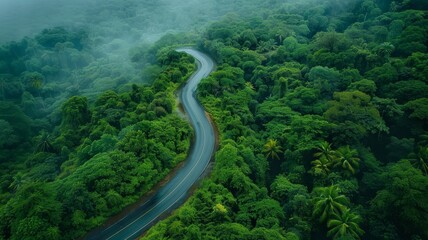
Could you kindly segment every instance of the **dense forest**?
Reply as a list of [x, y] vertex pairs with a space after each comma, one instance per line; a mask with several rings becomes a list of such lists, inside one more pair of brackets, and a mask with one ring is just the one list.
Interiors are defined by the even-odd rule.
[[[77, 239], [136, 201], [186, 158], [194, 133], [177, 105], [177, 92], [196, 68], [191, 57], [173, 50], [179, 44], [191, 44], [210, 55], [217, 63], [217, 70], [199, 84], [197, 96], [214, 121], [219, 133], [219, 148], [215, 155], [212, 171], [185, 204], [146, 233], [143, 239], [384, 239], [428, 240], [428, 40], [428, 3], [423, 0], [309, 0], [231, 1], [210, 1], [215, 13], [207, 18], [203, 7], [195, 8], [202, 26], [190, 32], [167, 34], [154, 44], [138, 44], [135, 36], [130, 51], [123, 53], [123, 41], [105, 39], [110, 34], [129, 31], [135, 35], [150, 28], [133, 28], [141, 18], [138, 11], [128, 11], [142, 5], [129, 1], [112, 16], [127, 20], [116, 29], [126, 26], [125, 30], [93, 32], [84, 28], [51, 27], [35, 35], [0, 45], [0, 239]], [[107, 6], [100, 18], [112, 15]], [[110, 52], [121, 54], [118, 61]], [[93, 24], [100, 20], [95, 17], [89, 23]], [[197, 26], [186, 19], [187, 26]], [[110, 7], [120, 3], [112, 0]]]
[[367, 0], [354, 2], [318, 1], [315, 5], [289, 1], [277, 10], [269, 10], [258, 15], [245, 18], [230, 16], [209, 26], [198, 46], [209, 53], [218, 63], [217, 71], [201, 83], [198, 89], [198, 96], [219, 127], [221, 143], [215, 158], [214, 170], [192, 197], [171, 217], [152, 228], [143, 239], [397, 239], [428, 239], [428, 134], [428, 78], [428, 58], [427, 49], [428, 25], [427, 4], [420, 1], [376, 1]]

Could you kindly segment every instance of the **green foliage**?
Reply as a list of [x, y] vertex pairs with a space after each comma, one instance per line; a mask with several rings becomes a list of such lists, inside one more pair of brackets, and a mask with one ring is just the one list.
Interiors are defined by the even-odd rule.
[[335, 214], [339, 214], [345, 210], [349, 204], [349, 200], [343, 195], [341, 195], [339, 190], [337, 186], [333, 185], [329, 187], [324, 187], [315, 189], [314, 191], [316, 195], [313, 213], [313, 216], [318, 218], [319, 222], [325, 222], [332, 218]]
[[318, 89], [310, 88], [302, 86], [299, 86], [291, 92], [286, 96], [287, 100], [287, 104], [295, 111], [299, 112], [303, 114], [319, 114], [323, 111], [322, 107], [324, 106], [319, 102], [320, 94], [320, 90]]
[[372, 96], [376, 93], [377, 88], [375, 83], [373, 81], [365, 79], [358, 81], [350, 84], [350, 85], [348, 89], [352, 91], [353, 90], [357, 90]]
[[319, 143], [317, 147], [316, 146], [317, 151], [318, 152], [314, 153], [315, 160], [310, 163], [313, 165], [312, 169], [314, 174], [317, 175], [327, 176], [331, 169], [331, 168], [336, 161], [337, 159], [337, 152], [331, 148], [331, 144], [325, 141], [320, 143]]
[[294, 184], [289, 181], [286, 176], [280, 175], [275, 178], [274, 182], [270, 185], [271, 191], [271, 195], [273, 198], [281, 203], [285, 203], [296, 197], [298, 195], [303, 195], [307, 193], [307, 190], [305, 186], [298, 184]]
[[[131, 59], [137, 70], [120, 57], [120, 64], [100, 53], [108, 51], [122, 56], [121, 40], [103, 45], [104, 38], [62, 28], [46, 29], [35, 37], [1, 45], [0, 51], [0, 239], [77, 239], [147, 191], [184, 158], [190, 145], [192, 133], [185, 121], [175, 115], [175, 91], [193, 71], [195, 61], [184, 54], [171, 51], [174, 44], [194, 42], [217, 61], [217, 69], [199, 85], [197, 95], [218, 128], [220, 140], [211, 176], [203, 182], [188, 201], [170, 217], [150, 230], [144, 239], [305, 239], [330, 237], [336, 239], [426, 239], [426, 184], [427, 80], [427, 9], [423, 1], [358, 0], [348, 1], [238, 1], [232, 3], [208, 1], [195, 19], [205, 19], [207, 9], [219, 16], [225, 12], [238, 12], [211, 23], [202, 35], [199, 28], [192, 34], [167, 34], [151, 47], [145, 44], [131, 50]], [[142, 23], [138, 11], [141, 2], [115, 11], [100, 4], [99, 22], [104, 17]], [[113, 28], [127, 26], [118, 23], [105, 32], [114, 37]], [[153, 84], [142, 86], [125, 82], [141, 83], [144, 79]], [[139, 39], [133, 27], [129, 37]], [[360, 225], [360, 214], [366, 220]], [[143, 11], [156, 15], [156, 11]]]
[[347, 174], [355, 174], [359, 165], [360, 160], [357, 156], [358, 152], [354, 149], [351, 149], [348, 144], [347, 146], [341, 147], [336, 151], [337, 155], [337, 163], [335, 163], [335, 166], [339, 166], [343, 169], [344, 169]]
[[36, 150], [40, 152], [52, 152], [55, 150], [51, 143], [52, 140], [48, 133], [46, 131], [42, 131], [40, 135], [41, 136], [37, 138], [37, 142]]
[[281, 146], [279, 146], [277, 141], [273, 139], [269, 139], [265, 145], [264, 146], [263, 152], [265, 152], [267, 158], [275, 159], [279, 159], [279, 158], [278, 154], [282, 152], [281, 150]]
[[[372, 133], [388, 132], [388, 128], [381, 117], [379, 112], [373, 105], [369, 96], [359, 91], [355, 91], [351, 92], [338, 92], [334, 94], [334, 100], [330, 102], [330, 107], [323, 115], [330, 121], [338, 123], [337, 130], [337, 136], [344, 135], [341, 141], [345, 141], [346, 138], [352, 141], [358, 141], [362, 138]], [[359, 130], [357, 132], [349, 134], [346, 133], [346, 126], [342, 125], [342, 123], [348, 124]]]
[[9, 122], [2, 119], [0, 119], [0, 148], [2, 148], [5, 146], [11, 145], [15, 144], [18, 140], [16, 135], [15, 134], [14, 135], [15, 131], [12, 126]]
[[[16, 191], [15, 201], [9, 201], [5, 207], [9, 212], [9, 216], [14, 218], [2, 219], [10, 224], [4, 226], [3, 233], [11, 231], [10, 232], [14, 239], [58, 239], [59, 235], [58, 225], [61, 215], [61, 206], [60, 202], [56, 200], [52, 187], [42, 183], [28, 182]], [[8, 215], [3, 215], [2, 217], [8, 217]]]
[[408, 101], [415, 100], [419, 98], [425, 98], [427, 97], [428, 85], [423, 82], [415, 80], [408, 80], [406, 81], [401, 81], [394, 83], [386, 85], [383, 89], [384, 93], [385, 91], [385, 96], [389, 97], [390, 98], [396, 98], [398, 103], [404, 103]]
[[319, 142], [327, 136], [329, 132], [333, 125], [321, 117], [317, 115], [309, 115], [298, 116], [294, 116], [290, 124], [289, 129], [284, 133], [288, 147], [292, 149], [296, 148], [302, 151], [311, 149], [316, 146]]
[[74, 34], [69, 34], [65, 29], [60, 27], [55, 27], [57, 28], [47, 29], [43, 30], [36, 38], [39, 44], [43, 46], [48, 48], [52, 48], [61, 43], [69, 42], [76, 46], [78, 49], [82, 48], [82, 43], [85, 39], [87, 37], [86, 33], [82, 32], [78, 32]]
[[308, 74], [308, 77], [309, 81], [313, 83], [315, 89], [320, 89], [322, 95], [329, 96], [335, 91], [337, 91], [339, 86], [340, 79], [340, 75], [338, 71], [326, 67], [316, 66], [318, 67], [313, 67]]
[[[10, 126], [8, 131], [12, 133], [13, 131], [15, 136], [19, 138], [20, 141], [27, 141], [30, 134], [31, 127], [30, 129], [31, 120], [20, 108], [12, 103], [0, 101], [0, 118], [4, 124]], [[11, 140], [13, 141], [13, 136]], [[4, 123], [7, 122], [8, 124]]]
[[67, 102], [65, 102], [61, 110], [62, 110], [62, 118], [63, 120], [62, 125], [65, 127], [69, 127], [73, 129], [76, 129], [81, 126], [89, 122], [90, 118], [91, 118], [89, 109], [88, 108], [87, 98], [75, 96], [75, 97], [70, 98]]
[[[371, 207], [370, 209], [373, 214], [378, 214], [377, 218], [384, 219], [389, 219], [402, 223], [402, 224], [395, 226], [400, 229], [405, 236], [409, 237], [417, 233], [423, 238], [427, 238], [427, 234], [424, 229], [427, 223], [426, 217], [427, 207], [425, 203], [428, 199], [427, 189], [428, 179], [424, 176], [420, 170], [414, 168], [407, 159], [402, 161], [389, 165], [386, 171], [382, 172], [379, 179], [384, 187], [382, 190], [378, 191], [375, 197], [371, 202]], [[395, 209], [402, 209], [397, 214], [393, 214]]]
[[428, 98], [420, 98], [415, 100], [407, 102], [404, 106], [406, 110], [412, 111], [410, 115], [408, 116], [411, 118], [415, 118], [423, 121], [424, 120], [428, 119]]
[[411, 154], [409, 159], [406, 159], [410, 161], [415, 168], [420, 169], [425, 176], [427, 176], [428, 174], [428, 146], [424, 146], [426, 147], [419, 147], [418, 153], [416, 154]]
[[[192, 133], [189, 125], [177, 115], [172, 114], [174, 106], [173, 92], [187, 77], [184, 73], [190, 73], [193, 68], [192, 61], [178, 53], [178, 59], [166, 66], [158, 79], [167, 85], [163, 92], [153, 93], [155, 86], [151, 87], [134, 85], [131, 90], [120, 93], [112, 90], [102, 93], [94, 103], [84, 96], [74, 96], [65, 101], [57, 110], [61, 120], [56, 120], [56, 129], [49, 132], [40, 120], [32, 122], [16, 105], [7, 101], [1, 103], [2, 110], [0, 121], [7, 141], [1, 143], [1, 148], [13, 149], [22, 147], [17, 142], [27, 143], [26, 147], [31, 148], [22, 160], [12, 165], [14, 170], [7, 175], [10, 180], [4, 189], [2, 185], [0, 194], [2, 206], [0, 236], [9, 239], [60, 239], [75, 239], [81, 237], [89, 230], [100, 225], [110, 216], [136, 200], [167, 174], [170, 170], [183, 160], [189, 148]], [[48, 44], [57, 41], [55, 48], [61, 43], [64, 31], [49, 32], [50, 36], [39, 40]], [[36, 73], [27, 73], [22, 77], [28, 80], [31, 88], [37, 89], [41, 80]], [[166, 109], [163, 114], [156, 114], [155, 110], [162, 107]], [[166, 74], [171, 71], [181, 72], [173, 76]], [[39, 133], [30, 140], [33, 129]], [[3, 191], [10, 194], [4, 198]]]
[[349, 239], [360, 239], [360, 236], [364, 234], [364, 231], [359, 227], [358, 223], [361, 221], [359, 216], [355, 214], [351, 213], [349, 208], [339, 215], [337, 214], [333, 214], [333, 219], [329, 220], [327, 225], [330, 229], [327, 234], [327, 235], [333, 239], [340, 239], [344, 238]]
[[[293, 231], [280, 235], [291, 238], [298, 236], [305, 239], [327, 235], [334, 239], [360, 239], [364, 233], [368, 239], [410, 237], [400, 226], [400, 221], [369, 211], [371, 200], [382, 188], [379, 175], [388, 170], [382, 163], [395, 162], [412, 152], [418, 140], [422, 144], [425, 138], [419, 136], [426, 129], [426, 124], [422, 124], [425, 94], [425, 60], [426, 44], [421, 41], [426, 20], [425, 12], [416, 10], [402, 11], [408, 3], [381, 1], [351, 1], [339, 6], [333, 1], [313, 2], [313, 6], [306, 3], [283, 3], [283, 9], [267, 11], [252, 18], [231, 17], [210, 26], [199, 45], [220, 63], [219, 74], [214, 73], [200, 84], [199, 96], [206, 109], [213, 115], [220, 132], [221, 147], [216, 156], [216, 163], [212, 179], [227, 188], [237, 200], [237, 212], [234, 207], [228, 208], [228, 218], [219, 221], [232, 229], [244, 227], [240, 230], [246, 234], [260, 231], [261, 226], [274, 226], [283, 218], [278, 214], [276, 219], [267, 219], [257, 213], [259, 202], [269, 203], [258, 189], [270, 184], [270, 197], [281, 204], [286, 221], [281, 226], [282, 230]], [[257, 187], [251, 184], [253, 169], [260, 168], [253, 159], [254, 155], [266, 155], [276, 161], [269, 161], [266, 182], [256, 182]], [[243, 70], [243, 83], [241, 76], [236, 76], [236, 85], [225, 80], [224, 63]], [[423, 154], [409, 154], [414, 166], [423, 169]], [[213, 234], [209, 223], [200, 220], [199, 229], [209, 236], [222, 237]], [[360, 215], [349, 209], [353, 205], [373, 226], [360, 224]], [[252, 94], [237, 98], [244, 86], [249, 86]], [[238, 150], [247, 151], [248, 160], [242, 161]], [[245, 54], [250, 52], [252, 61], [244, 60]], [[419, 228], [413, 236], [417, 239], [421, 232]], [[315, 188], [309, 195], [306, 186]], [[251, 170], [251, 179], [244, 177]], [[230, 223], [242, 224], [231, 227]], [[256, 220], [254, 216], [259, 216], [262, 220]]]

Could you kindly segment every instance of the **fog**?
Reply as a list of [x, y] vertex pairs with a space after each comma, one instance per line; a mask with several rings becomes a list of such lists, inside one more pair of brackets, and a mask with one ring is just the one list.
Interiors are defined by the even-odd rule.
[[0, 21], [2, 25], [0, 29], [0, 40], [1, 42], [17, 40], [25, 36], [31, 36], [41, 31], [42, 29], [54, 26], [77, 25], [81, 24], [84, 15], [82, 10], [90, 8], [89, 4], [85, 4], [86, 1], [73, 1], [75, 5], [71, 5], [69, 1], [61, 0], [56, 1], [48, 0], [0, 0]]
[[32, 36], [44, 29], [57, 26], [82, 28], [89, 29], [91, 33], [103, 35], [110, 34], [114, 37], [121, 37], [120, 34], [132, 36], [135, 40], [156, 38], [157, 35], [170, 31], [176, 31], [191, 30], [197, 22], [199, 26], [228, 12], [234, 10], [235, 1], [203, 0], [178, 1], [174, 0], [160, 0], [156, 1], [146, 0], [76, 0], [72, 1], [66, 0], [0, 0], [0, 43], [19, 39], [25, 36]]
[[212, 0], [191, 0], [187, 1], [165, 0], [154, 1], [150, 0], [76, 0], [72, 1], [66, 0], [0, 0], [0, 44], [12, 41], [18, 41], [24, 37], [33, 37], [44, 29], [60, 26], [69, 29], [81, 29], [87, 32], [92, 40], [96, 43], [91, 46], [97, 51], [106, 53], [111, 57], [115, 55], [127, 55], [130, 48], [143, 43], [152, 42], [158, 39], [167, 32], [198, 31], [210, 21], [216, 19], [230, 11], [237, 9], [236, 1]]
[[[0, 0], [0, 70], [0, 80], [24, 86], [27, 74], [35, 74], [41, 78], [43, 83], [38, 94], [23, 95], [34, 97], [34, 103], [28, 114], [41, 118], [49, 115], [52, 122], [58, 121], [60, 105], [69, 97], [75, 95], [85, 95], [93, 102], [99, 94], [107, 90], [125, 90], [130, 88], [130, 83], [146, 83], [153, 79], [159, 69], [143, 61], [131, 61], [132, 54], [141, 50], [145, 51], [149, 45], [168, 33], [189, 32], [200, 34], [209, 23], [219, 19], [231, 12], [238, 14], [249, 13], [257, 8], [257, 3], [264, 2], [259, 0], [190, 0], [184, 1], [170, 0], [52, 0]], [[42, 35], [40, 31], [62, 27], [71, 33], [83, 30], [87, 35], [87, 41], [83, 50], [74, 45], [60, 44], [45, 49], [32, 45], [38, 40], [20, 41], [26, 37], [33, 38]], [[23, 50], [25, 56], [16, 59], [8, 46]], [[3, 51], [1, 44], [7, 49]], [[27, 42], [31, 45], [27, 48]]]

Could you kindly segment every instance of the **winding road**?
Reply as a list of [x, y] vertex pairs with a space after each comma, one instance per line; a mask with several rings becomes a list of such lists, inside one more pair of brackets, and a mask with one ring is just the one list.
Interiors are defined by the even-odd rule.
[[182, 204], [186, 198], [190, 189], [200, 177], [207, 167], [214, 151], [215, 141], [214, 130], [212, 125], [206, 116], [205, 111], [195, 97], [196, 88], [201, 79], [209, 75], [214, 67], [213, 61], [206, 55], [196, 50], [189, 48], [181, 48], [176, 51], [184, 52], [193, 56], [197, 61], [198, 69], [190, 78], [181, 92], [180, 98], [184, 108], [194, 129], [195, 136], [194, 143], [188, 156], [182, 168], [178, 170], [169, 182], [162, 187], [150, 198], [144, 203], [115, 223], [104, 228], [91, 233], [84, 239], [93, 240], [116, 240], [135, 239], [157, 222], [164, 213], [168, 213]]

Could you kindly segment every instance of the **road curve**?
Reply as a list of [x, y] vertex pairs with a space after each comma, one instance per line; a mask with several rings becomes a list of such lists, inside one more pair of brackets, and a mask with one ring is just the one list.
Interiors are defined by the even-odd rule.
[[195, 91], [197, 86], [201, 79], [209, 75], [214, 67], [213, 61], [206, 55], [196, 50], [189, 48], [181, 48], [176, 51], [184, 52], [193, 56], [197, 61], [198, 69], [189, 79], [187, 83], [182, 90], [180, 95], [180, 99], [185, 110], [194, 129], [194, 144], [182, 168], [178, 170], [169, 182], [158, 190], [151, 198], [124, 217], [115, 223], [109, 226], [91, 233], [84, 239], [93, 240], [116, 240], [135, 239], [159, 220], [160, 216], [171, 211], [181, 205], [186, 197], [189, 190], [200, 177], [207, 167], [214, 151], [215, 141], [214, 130], [203, 109], [195, 97]]

